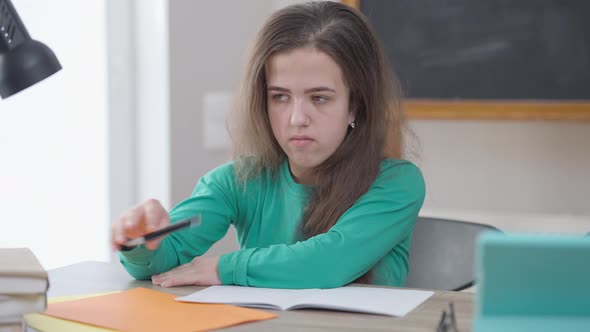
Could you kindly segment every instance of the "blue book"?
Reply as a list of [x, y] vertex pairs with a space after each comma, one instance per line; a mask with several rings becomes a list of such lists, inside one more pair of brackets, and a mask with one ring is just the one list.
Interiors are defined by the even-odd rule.
[[474, 332], [502, 331], [506, 332], [549, 331], [555, 332], [578, 331], [590, 331], [590, 237], [569, 235], [525, 234], [507, 234], [492, 232], [482, 234], [477, 241], [476, 272], [478, 284], [474, 324]]

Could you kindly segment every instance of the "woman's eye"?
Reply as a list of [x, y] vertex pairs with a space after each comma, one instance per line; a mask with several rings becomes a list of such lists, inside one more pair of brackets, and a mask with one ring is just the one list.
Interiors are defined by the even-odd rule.
[[312, 96], [312, 100], [316, 103], [324, 103], [328, 101], [330, 99], [326, 96], [316, 95], [318, 96]]
[[279, 102], [284, 102], [288, 100], [288, 95], [284, 94], [274, 94], [273, 96], [272, 94], [272, 99]]

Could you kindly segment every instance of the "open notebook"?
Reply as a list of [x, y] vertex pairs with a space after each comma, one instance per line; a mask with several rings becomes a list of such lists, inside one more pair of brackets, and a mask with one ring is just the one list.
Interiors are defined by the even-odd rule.
[[423, 291], [400, 289], [365, 287], [345, 287], [329, 289], [304, 289], [298, 290], [261, 288], [234, 286], [212, 286], [205, 289], [177, 299], [178, 301], [204, 303], [222, 303], [250, 307], [281, 310], [287, 310], [307, 308], [324, 309], [396, 316], [404, 316], [434, 294], [432, 291]]

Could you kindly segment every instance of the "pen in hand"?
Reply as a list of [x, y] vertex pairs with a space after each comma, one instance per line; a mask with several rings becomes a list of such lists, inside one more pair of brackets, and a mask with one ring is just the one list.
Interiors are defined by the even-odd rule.
[[120, 246], [120, 251], [126, 251], [130, 250], [139, 245], [144, 244], [148, 241], [153, 240], [160, 237], [165, 236], [171, 233], [185, 228], [199, 225], [201, 222], [200, 216], [197, 216], [177, 222], [173, 223], [163, 228], [153, 232], [149, 233], [137, 238], [129, 240]]

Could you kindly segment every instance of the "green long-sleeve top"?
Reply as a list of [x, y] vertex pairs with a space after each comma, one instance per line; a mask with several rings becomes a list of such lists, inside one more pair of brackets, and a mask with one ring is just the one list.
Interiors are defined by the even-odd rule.
[[172, 223], [196, 215], [201, 215], [201, 225], [175, 232], [165, 238], [154, 252], [142, 246], [120, 253], [120, 260], [129, 273], [136, 279], [145, 279], [191, 261], [195, 257], [204, 254], [211, 245], [223, 237], [231, 224], [235, 225], [241, 250], [219, 256], [218, 270], [222, 284], [277, 288], [328, 288], [344, 286], [371, 270], [373, 284], [400, 286], [405, 282], [408, 270], [408, 254], [411, 237], [417, 216], [424, 200], [425, 188], [422, 175], [415, 165], [405, 160], [387, 159], [381, 163], [379, 175], [368, 191], [355, 202], [328, 232], [304, 240], [299, 238], [299, 227], [311, 188], [297, 183], [293, 179], [286, 161], [280, 168], [277, 176], [265, 173], [250, 181], [244, 186], [237, 183], [233, 163], [223, 164], [201, 178], [191, 196], [174, 207], [169, 213]]

